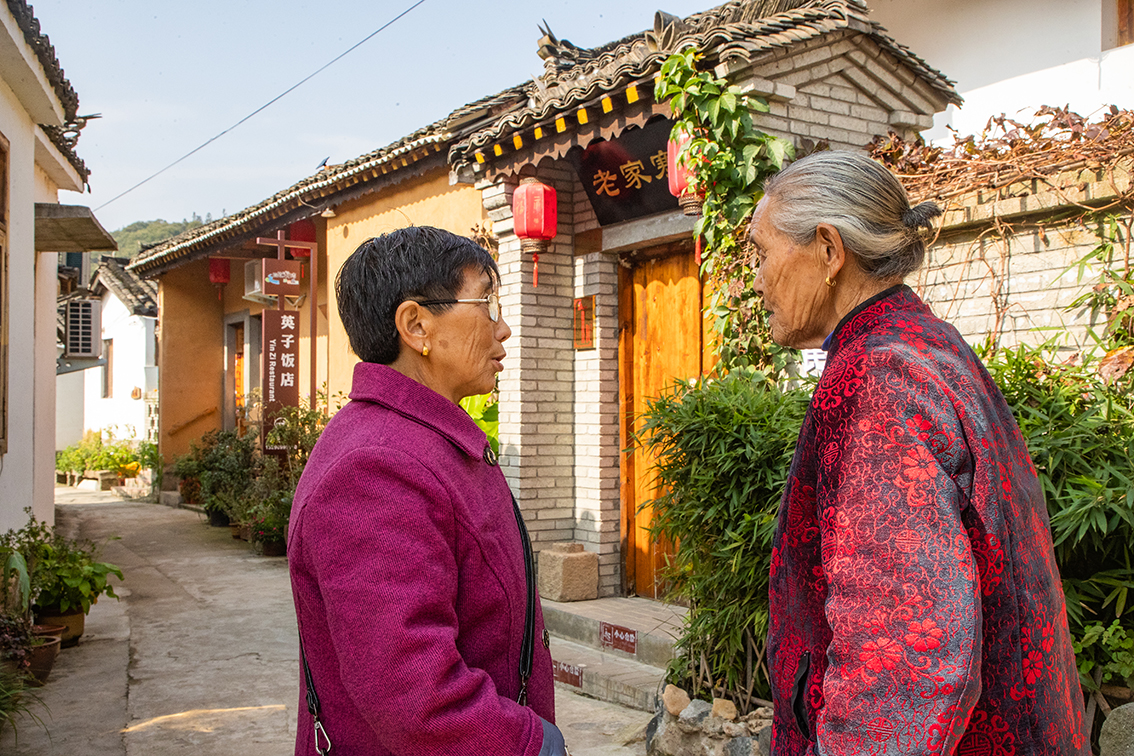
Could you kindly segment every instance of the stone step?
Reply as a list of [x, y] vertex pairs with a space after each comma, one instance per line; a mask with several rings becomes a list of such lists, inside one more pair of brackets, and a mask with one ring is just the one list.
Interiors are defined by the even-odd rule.
[[550, 644], [557, 684], [600, 700], [654, 713], [656, 701], [664, 685], [665, 670], [564, 639], [553, 635]]
[[622, 658], [664, 669], [674, 656], [674, 646], [686, 610], [682, 607], [669, 605], [637, 597], [618, 598], [614, 597], [581, 602], [557, 602], [541, 599], [545, 625], [552, 635], [608, 654], [615, 658]]

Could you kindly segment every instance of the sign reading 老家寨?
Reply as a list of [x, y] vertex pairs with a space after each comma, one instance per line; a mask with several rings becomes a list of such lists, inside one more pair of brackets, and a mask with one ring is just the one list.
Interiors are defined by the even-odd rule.
[[276, 424], [279, 411], [283, 406], [297, 406], [299, 397], [298, 362], [299, 344], [298, 312], [288, 312], [275, 309], [265, 309], [262, 313], [262, 344], [263, 364], [261, 372], [262, 379], [263, 423], [264, 451], [269, 452], [285, 451], [287, 447], [267, 445], [266, 433]]
[[674, 123], [668, 119], [659, 119], [639, 128], [628, 129], [614, 139], [596, 141], [586, 148], [574, 147], [567, 153], [568, 160], [573, 164], [591, 203], [600, 224], [605, 225], [677, 209], [678, 201], [668, 190], [667, 142]]

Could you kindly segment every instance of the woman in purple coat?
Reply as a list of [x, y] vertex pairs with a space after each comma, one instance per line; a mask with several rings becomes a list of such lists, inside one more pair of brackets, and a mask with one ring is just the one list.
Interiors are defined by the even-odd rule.
[[925, 233], [939, 209], [931, 202], [911, 208], [902, 185], [887, 170], [862, 155], [821, 151], [796, 162], [770, 180], [752, 219], [751, 239], [760, 263], [756, 280], [777, 344], [827, 349], [827, 362], [804, 421], [783, 497], [771, 557], [769, 653], [774, 709], [773, 756], [859, 755], [1070, 756], [1087, 752], [1081, 694], [1042, 490], [1018, 426], [991, 377], [955, 328], [938, 319], [902, 280], [920, 266], [925, 254]]
[[334, 754], [482, 754], [558, 756], [566, 751], [555, 724], [551, 661], [531, 568], [531, 552], [522, 520], [485, 435], [457, 404], [463, 397], [491, 392], [511, 331], [499, 313], [497, 265], [486, 251], [469, 240], [435, 228], [404, 228], [365, 242], [344, 262], [336, 283], [339, 312], [353, 350], [362, 360], [355, 368], [350, 402], [331, 420], [312, 453], [296, 492], [288, 535], [290, 572], [304, 659], [296, 755], [307, 756], [333, 743]]

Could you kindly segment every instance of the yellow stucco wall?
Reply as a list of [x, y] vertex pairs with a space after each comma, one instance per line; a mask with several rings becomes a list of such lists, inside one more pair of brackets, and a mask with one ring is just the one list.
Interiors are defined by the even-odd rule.
[[199, 260], [173, 270], [159, 279], [159, 311], [161, 315], [159, 341], [159, 363], [160, 377], [159, 404], [160, 427], [159, 448], [167, 464], [188, 451], [190, 443], [208, 430], [220, 427], [222, 416], [223, 355], [223, 311], [215, 289], [209, 281], [207, 260]]
[[468, 185], [449, 186], [447, 168], [441, 168], [419, 178], [406, 181], [376, 195], [368, 195], [349, 203], [335, 207], [336, 217], [328, 219], [326, 227], [326, 247], [329, 266], [327, 279], [332, 282], [327, 291], [329, 327], [328, 383], [332, 397], [336, 392], [349, 393], [353, 368], [359, 359], [350, 351], [348, 338], [338, 317], [332, 281], [346, 258], [363, 242], [372, 237], [411, 225], [438, 227], [463, 236], [469, 235], [473, 226], [483, 222], [486, 218], [479, 191]]

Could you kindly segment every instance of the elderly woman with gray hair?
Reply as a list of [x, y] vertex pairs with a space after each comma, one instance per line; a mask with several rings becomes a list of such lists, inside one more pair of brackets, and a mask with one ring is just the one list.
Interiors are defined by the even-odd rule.
[[1089, 750], [1082, 714], [1082, 700], [1044, 498], [1020, 430], [990, 375], [956, 329], [937, 318], [902, 280], [922, 264], [931, 220], [941, 212], [932, 202], [911, 207], [903, 187], [890, 172], [862, 155], [823, 151], [801, 159], [768, 181], [752, 220], [750, 235], [759, 263], [755, 287], [764, 300], [775, 342], [792, 347], [824, 347], [829, 355], [801, 431], [780, 509], [771, 562], [769, 653], [775, 711], [772, 752], [777, 756], [801, 754], [1081, 754]]

